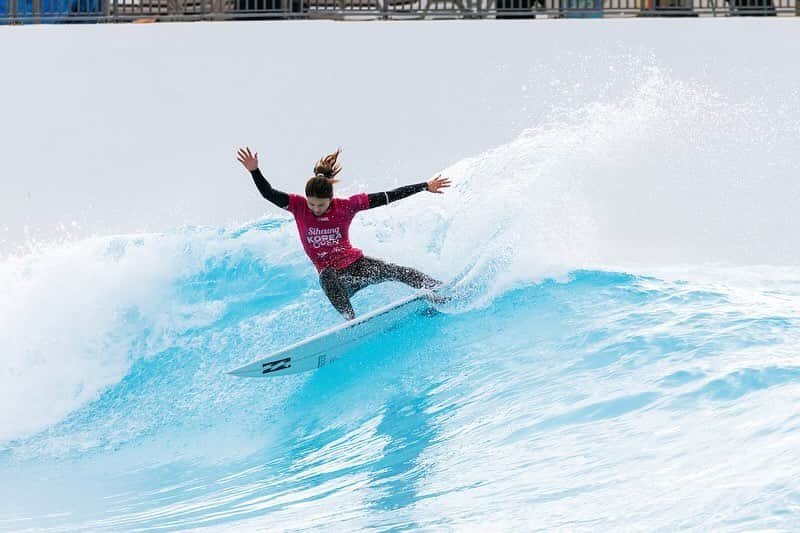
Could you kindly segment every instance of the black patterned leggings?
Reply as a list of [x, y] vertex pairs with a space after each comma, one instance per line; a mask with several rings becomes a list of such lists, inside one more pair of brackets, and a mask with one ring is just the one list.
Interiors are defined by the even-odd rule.
[[326, 268], [320, 272], [320, 283], [325, 293], [334, 307], [348, 320], [354, 319], [355, 315], [350, 301], [350, 297], [367, 286], [385, 281], [398, 281], [418, 289], [432, 289], [439, 286], [441, 282], [415, 269], [385, 262], [378, 259], [363, 256], [343, 269]]

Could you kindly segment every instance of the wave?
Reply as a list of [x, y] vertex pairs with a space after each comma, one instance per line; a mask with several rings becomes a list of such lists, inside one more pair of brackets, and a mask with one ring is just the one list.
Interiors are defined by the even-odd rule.
[[[736, 489], [740, 497], [766, 490], [757, 473], [769, 456], [757, 453], [764, 438], [777, 450], [790, 450], [794, 439], [791, 410], [768, 411], [773, 402], [791, 401], [800, 379], [794, 355], [800, 344], [800, 311], [794, 299], [800, 280], [773, 274], [758, 287], [749, 271], [750, 285], [676, 279], [594, 270], [571, 271], [563, 278], [518, 286], [485, 305], [419, 318], [356, 347], [352, 353], [326, 369], [283, 379], [241, 380], [222, 372], [303, 334], [300, 329], [322, 327], [332, 319], [306, 278], [279, 266], [258, 272], [259, 261], [234, 261], [224, 253], [226, 265], [185, 276], [183, 307], [194, 298], [225, 301], [224, 309], [160, 330], [145, 327], [132, 346], [149, 348], [129, 356], [121, 378], [61, 420], [34, 435], [6, 441], [0, 469], [25, 472], [51, 464], [72, 464], [69, 469], [56, 469], [45, 492], [57, 503], [78, 480], [98, 478], [108, 468], [125, 470], [102, 484], [104, 497], [117, 503], [106, 511], [43, 519], [41, 509], [33, 513], [41, 526], [64, 524], [90, 529], [183, 528], [237, 522], [244, 528], [264, 512], [290, 529], [336, 523], [346, 527], [430, 527], [442, 518], [424, 512], [431, 503], [453, 518], [449, 525], [470, 523], [469, 502], [476, 497], [485, 503], [479, 520], [505, 519], [509, 523], [535, 519], [534, 513], [508, 517], [508, 494], [534, 499], [547, 509], [551, 525], [559, 525], [557, 506], [577, 498], [592, 502], [592, 495], [637, 489], [654, 496], [656, 487], [642, 484], [632, 472], [652, 468], [654, 457], [668, 456], [658, 475], [671, 485], [705, 465], [740, 461], [735, 474], [723, 468], [705, 472], [712, 484], [727, 484], [744, 471], [755, 475]], [[675, 512], [690, 501], [732, 514], [738, 503], [713, 500], [702, 487], [688, 484], [672, 504]], [[357, 305], [369, 306], [403, 287], [388, 284], [361, 297]], [[556, 469], [568, 469], [574, 477], [561, 479], [563, 494], [541, 492]], [[259, 279], [284, 272], [284, 284], [265, 287]], [[597, 506], [570, 512], [570, 520], [588, 519]], [[152, 493], [122, 490], [132, 484], [153, 487]], [[222, 287], [237, 269], [235, 292]], [[242, 284], [253, 283], [251, 296], [242, 300]], [[655, 523], [669, 527], [668, 513], [659, 513]], [[301, 293], [306, 301], [301, 305], [288, 295]], [[265, 233], [282, 231], [278, 223]]]
[[[797, 260], [791, 200], [797, 196], [790, 120], [759, 130], [756, 104], [735, 105], [702, 84], [675, 81], [666, 71], [631, 63], [633, 86], [620, 99], [562, 108], [515, 140], [445, 168], [455, 185], [445, 196], [423, 195], [357, 216], [350, 238], [368, 254], [416, 267], [447, 281], [459, 300], [434, 317], [419, 317], [363, 344], [329, 368], [280, 380], [239, 380], [223, 372], [339, 322], [299, 245], [293, 223], [281, 213], [237, 227], [184, 227], [165, 232], [40, 243], [0, 258], [0, 346], [6, 362], [0, 384], [10, 399], [0, 407], [0, 475], [11, 482], [0, 489], [0, 526], [106, 530], [156, 527], [179, 529], [235, 523], [246, 529], [265, 513], [286, 528], [456, 528], [473, 523], [532, 524], [566, 528], [625, 527], [632, 516], [655, 527], [773, 527], [798, 500], [796, 461], [779, 463], [793, 451], [799, 422], [788, 407], [796, 401], [800, 279], [789, 265]], [[382, 284], [358, 293], [353, 302], [360, 313], [406, 293], [400, 284]], [[69, 493], [96, 480], [98, 488], [76, 509]], [[757, 132], [764, 141], [744, 148], [732, 132]], [[12, 487], [47, 478], [28, 496], [11, 494]], [[742, 502], [758, 501], [763, 513], [741, 518]]]

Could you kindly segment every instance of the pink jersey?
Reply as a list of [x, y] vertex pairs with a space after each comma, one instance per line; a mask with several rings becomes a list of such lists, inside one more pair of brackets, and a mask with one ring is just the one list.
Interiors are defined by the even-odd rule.
[[369, 208], [368, 194], [362, 193], [346, 198], [333, 198], [329, 209], [320, 217], [315, 216], [308, 206], [305, 197], [289, 193], [289, 204], [288, 209], [294, 216], [303, 246], [307, 254], [319, 272], [328, 267], [343, 269], [363, 256], [362, 251], [352, 246], [349, 240], [349, 228], [352, 220], [357, 212]]

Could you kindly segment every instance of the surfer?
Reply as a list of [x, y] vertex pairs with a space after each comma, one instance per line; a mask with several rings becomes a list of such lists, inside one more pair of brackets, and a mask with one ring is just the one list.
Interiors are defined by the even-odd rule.
[[415, 269], [390, 263], [364, 255], [361, 250], [353, 247], [349, 240], [349, 228], [355, 214], [361, 211], [385, 205], [422, 191], [440, 194], [450, 185], [450, 180], [439, 175], [430, 181], [404, 186], [390, 191], [368, 194], [360, 193], [347, 198], [333, 198], [333, 184], [339, 181], [334, 177], [342, 170], [338, 160], [341, 149], [321, 158], [314, 167], [314, 176], [308, 179], [305, 190], [305, 197], [280, 191], [273, 188], [261, 173], [258, 163], [258, 153], [252, 153], [248, 147], [238, 149], [237, 159], [250, 172], [256, 186], [263, 197], [275, 205], [290, 212], [294, 217], [304, 249], [319, 273], [320, 284], [334, 308], [348, 320], [356, 317], [349, 298], [356, 292], [369, 285], [385, 281], [399, 281], [417, 289], [433, 289], [440, 286], [441, 282]]

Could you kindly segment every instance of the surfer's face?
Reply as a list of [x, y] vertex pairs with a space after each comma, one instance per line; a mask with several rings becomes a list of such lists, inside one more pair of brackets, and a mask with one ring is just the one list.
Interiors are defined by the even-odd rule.
[[307, 197], [307, 204], [309, 208], [315, 216], [320, 216], [326, 212], [330, 205], [331, 199], [325, 198]]

